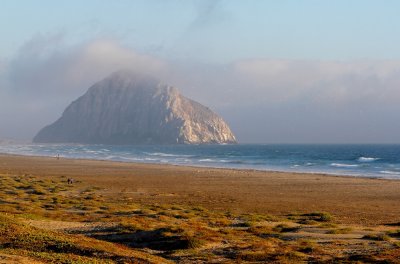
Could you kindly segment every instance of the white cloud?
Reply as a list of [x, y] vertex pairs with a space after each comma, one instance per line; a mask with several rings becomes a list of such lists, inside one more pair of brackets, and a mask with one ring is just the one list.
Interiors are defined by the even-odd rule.
[[247, 60], [235, 62], [234, 66], [235, 76], [240, 76], [253, 90], [266, 95], [263, 99], [267, 102], [275, 101], [284, 102], [308, 98], [312, 100], [326, 104], [337, 104], [355, 102], [363, 100], [385, 103], [398, 101], [400, 98], [399, 88], [400, 82], [399, 74], [400, 68], [400, 61], [368, 61], [346, 62], [297, 61], [283, 60]]
[[237, 61], [228, 65], [222, 65], [167, 60], [143, 54], [124, 46], [114, 39], [98, 39], [78, 44], [67, 44], [63, 34], [35, 36], [23, 46], [10, 62], [0, 61], [0, 137], [9, 137], [32, 138], [39, 129], [57, 119], [68, 104], [82, 94], [94, 83], [119, 69], [128, 69], [153, 75], [178, 87], [184, 94], [216, 110], [232, 125], [240, 140], [250, 142], [305, 142], [309, 141], [334, 142], [351, 141], [353, 132], [358, 131], [357, 141], [377, 141], [384, 136], [389, 140], [400, 142], [400, 126], [391, 114], [400, 110], [400, 61], [362, 61], [348, 62], [253, 59]]
[[[2, 113], [0, 117], [3, 124], [0, 130], [0, 136], [7, 137], [16, 137], [31, 138], [42, 127], [58, 118], [67, 105], [81, 95], [93, 84], [115, 71], [122, 69], [129, 69], [147, 74], [160, 75], [165, 68], [165, 63], [158, 59], [138, 53], [121, 45], [113, 39], [96, 39], [88, 42], [75, 45], [68, 45], [61, 34], [47, 36], [39, 35], [35, 36], [21, 47], [18, 53], [7, 63], [7, 67], [0, 65], [0, 85], [2, 84], [0, 92], [0, 109]], [[21, 125], [25, 123], [25, 129], [20, 129]], [[13, 127], [18, 127], [17, 131], [13, 131]]]
[[63, 42], [60, 35], [46, 37], [40, 36], [36, 36], [22, 47], [16, 57], [11, 61], [9, 69], [9, 76], [12, 82], [12, 89], [26, 91], [37, 95], [43, 93], [52, 93], [60, 95], [68, 94], [76, 90], [80, 91], [114, 71], [121, 69], [131, 69], [136, 71], [157, 74], [166, 65], [160, 60], [144, 55], [139, 54], [130, 49], [124, 47], [114, 40], [110, 39], [98, 39], [78, 45], [69, 46]]

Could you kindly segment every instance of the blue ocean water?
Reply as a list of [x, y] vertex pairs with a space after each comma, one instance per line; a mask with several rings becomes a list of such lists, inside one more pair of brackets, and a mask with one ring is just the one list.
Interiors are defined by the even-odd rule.
[[304, 172], [371, 177], [400, 179], [400, 145], [273, 145], [251, 144], [225, 145], [176, 145], [117, 146], [105, 145], [50, 144], [0, 144], [0, 153], [27, 155], [50, 156], [57, 156], [69, 158], [108, 160], [128, 162], [163, 163], [181, 165], [249, 169], [277, 171]]

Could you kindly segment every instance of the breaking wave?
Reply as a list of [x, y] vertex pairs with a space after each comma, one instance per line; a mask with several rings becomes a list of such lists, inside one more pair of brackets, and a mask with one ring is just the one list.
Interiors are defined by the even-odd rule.
[[379, 160], [379, 158], [369, 157], [359, 157], [358, 160], [360, 162], [372, 162], [378, 160]]
[[178, 154], [174, 154], [158, 152], [151, 153], [147, 152], [144, 153], [151, 156], [171, 157], [193, 157], [193, 155], [188, 155]]
[[350, 164], [334, 163], [329, 164], [334, 167], [339, 167], [348, 168], [357, 167], [360, 165], [354, 164]]
[[336, 146], [326, 145], [262, 145], [253, 144], [217, 146], [213, 145], [197, 146], [190, 145], [180, 146], [168, 146], [160, 145], [138, 146], [90, 145], [78, 144], [32, 144], [28, 143], [10, 144], [0, 142], [0, 153], [26, 155], [32, 155], [67, 158], [93, 159], [128, 162], [159, 163], [167, 163], [176, 165], [205, 166], [230, 168], [304, 172], [362, 176], [400, 179], [400, 145], [348, 145]]
[[400, 172], [398, 171], [394, 171], [384, 170], [379, 172], [383, 174], [396, 175], [400, 175]]

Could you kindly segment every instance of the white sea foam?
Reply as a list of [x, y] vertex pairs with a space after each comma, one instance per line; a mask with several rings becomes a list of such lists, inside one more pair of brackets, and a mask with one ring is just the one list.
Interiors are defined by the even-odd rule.
[[157, 152], [151, 153], [145, 152], [145, 154], [152, 156], [159, 156], [170, 157], [177, 156], [177, 155], [165, 153]]
[[358, 160], [360, 162], [372, 162], [378, 160], [379, 160], [379, 158], [369, 157], [359, 157]]
[[143, 158], [135, 157], [128, 157], [120, 156], [116, 158], [119, 160], [134, 161], [141, 161], [145, 160]]
[[203, 162], [212, 162], [216, 160], [211, 159], [207, 159], [209, 158], [205, 159], [201, 159], [198, 161]]
[[96, 154], [100, 154], [101, 152], [98, 151], [85, 149], [85, 152], [88, 153]]
[[345, 168], [358, 167], [359, 165], [354, 164], [350, 164], [334, 163], [329, 164], [334, 167], [341, 167]]
[[192, 157], [192, 155], [188, 155], [180, 154], [182, 155], [177, 154], [173, 154], [167, 153], [157, 152], [151, 153], [145, 152], [145, 154], [152, 156], [170, 157]]
[[[159, 150], [153, 146], [140, 148], [123, 148], [111, 146], [101, 147], [94, 145], [72, 144], [0, 144], [0, 153], [27, 155], [54, 156], [58, 154], [62, 157], [69, 158], [101, 159], [128, 162], [163, 163], [180, 164], [186, 164], [200, 166], [210, 166], [234, 168], [244, 168], [266, 170], [297, 171], [301, 171], [315, 173], [319, 172], [323, 173], [343, 175], [374, 176], [384, 178], [389, 178], [400, 179], [400, 164], [397, 150], [384, 159], [388, 155], [379, 151], [374, 154], [367, 154], [355, 156], [352, 161], [347, 159], [347, 155], [335, 157], [328, 156], [315, 159], [308, 155], [307, 149], [305, 149], [304, 155], [290, 157], [290, 163], [284, 151], [277, 150], [275, 151], [284, 154], [274, 157], [275, 149], [267, 149], [267, 153], [248, 152], [249, 146], [245, 146], [242, 153], [240, 145], [222, 152], [214, 147], [210, 148], [203, 147], [199, 150], [191, 146], [190, 148], [172, 148], [161, 146]], [[256, 152], [260, 146], [254, 146]], [[294, 153], [297, 154], [302, 153], [302, 151]], [[331, 158], [337, 158], [335, 161]]]
[[101, 151], [108, 152], [112, 151], [111, 150], [107, 149], [101, 149]]
[[394, 171], [384, 170], [379, 172], [383, 174], [396, 175], [400, 175], [400, 172], [398, 171]]

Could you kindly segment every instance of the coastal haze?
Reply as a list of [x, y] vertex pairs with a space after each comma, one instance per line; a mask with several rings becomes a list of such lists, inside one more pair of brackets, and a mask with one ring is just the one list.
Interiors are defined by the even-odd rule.
[[3, 0], [0, 9], [0, 180], [0, 263], [8, 263], [313, 263], [400, 263], [400, 15], [400, 1], [348, 0], [323, 1], [315, 0], [253, 1], [231, 0], [146, 0], [25, 1]]
[[[49, 1], [38, 7], [33, 2], [18, 6], [19, 12], [7, 12], [13, 8], [13, 2], [6, 2], [1, 14], [2, 24], [13, 24], [12, 30], [2, 26], [2, 34], [9, 36], [0, 45], [0, 138], [30, 141], [41, 128], [58, 119], [69, 103], [79, 97], [91, 86], [113, 72], [124, 69], [153, 76], [180, 89], [182, 94], [212, 109], [226, 120], [240, 143], [400, 143], [400, 124], [398, 120], [400, 93], [400, 55], [397, 48], [399, 41], [398, 15], [389, 6], [381, 5], [373, 1], [322, 3], [307, 0], [305, 4], [291, 3], [258, 2], [250, 5], [236, 1], [190, 1], [183, 3], [178, 1], [122, 2], [110, 7], [104, 3], [86, 2], [77, 7], [73, 4], [63, 4], [63, 8]], [[33, 19], [44, 13], [52, 13], [42, 20]], [[68, 10], [75, 14], [71, 17], [64, 17]], [[95, 5], [97, 11], [89, 12]], [[119, 15], [110, 19], [115, 12]], [[19, 21], [30, 21], [23, 24]]]

